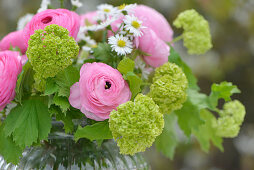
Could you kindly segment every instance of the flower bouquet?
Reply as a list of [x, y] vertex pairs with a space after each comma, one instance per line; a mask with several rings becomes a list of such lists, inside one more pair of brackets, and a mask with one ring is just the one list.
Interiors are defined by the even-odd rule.
[[[15, 164], [19, 164], [22, 154], [27, 148], [38, 147], [49, 143], [51, 134], [57, 132], [54, 127], [54, 122], [62, 122], [65, 135], [70, 136], [77, 143], [83, 140], [89, 140], [98, 147], [108, 140], [113, 139], [123, 155], [132, 155], [144, 151], [155, 143], [157, 150], [172, 159], [178, 143], [177, 132], [175, 128], [177, 124], [187, 137], [195, 136], [201, 147], [204, 151], [209, 152], [210, 142], [223, 151], [223, 137], [230, 138], [237, 136], [245, 115], [245, 107], [237, 100], [231, 101], [231, 95], [241, 92], [236, 86], [229, 82], [224, 82], [212, 85], [210, 95], [201, 93], [197, 81], [190, 68], [174, 49], [174, 44], [181, 39], [190, 54], [203, 54], [212, 47], [211, 37], [208, 22], [198, 13], [193, 9], [181, 12], [173, 22], [174, 27], [184, 29], [181, 35], [174, 38], [172, 29], [163, 15], [148, 6], [132, 4], [115, 7], [107, 4], [98, 5], [98, 10], [79, 15], [73, 11], [82, 5], [78, 0], [72, 0], [73, 10], [63, 9], [63, 1], [61, 0], [61, 8], [56, 9], [50, 4], [50, 0], [43, 0], [41, 7], [35, 15], [29, 14], [19, 20], [18, 30], [7, 35], [0, 41], [0, 109], [1, 113], [0, 130], [0, 153], [6, 161]], [[225, 101], [222, 108], [218, 108], [218, 102], [221, 98]], [[79, 150], [91, 145], [79, 145]]]

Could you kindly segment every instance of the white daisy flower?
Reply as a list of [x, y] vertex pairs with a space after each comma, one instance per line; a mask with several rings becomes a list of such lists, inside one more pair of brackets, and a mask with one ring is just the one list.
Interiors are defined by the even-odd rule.
[[85, 51], [89, 52], [92, 48], [88, 46], [82, 46], [82, 50]]
[[78, 0], [71, 0], [72, 5], [78, 7], [78, 8], [84, 5]]
[[138, 20], [138, 18], [133, 15], [132, 16], [128, 15], [124, 17], [126, 18], [123, 20], [126, 25], [123, 27], [135, 36], [138, 36], [139, 37], [143, 35], [142, 30], [142, 29], [147, 27], [142, 26], [142, 21]]
[[96, 41], [90, 38], [92, 37], [88, 36], [87, 36], [83, 33], [85, 32], [79, 31], [78, 35], [77, 36], [78, 39], [81, 40], [85, 41], [87, 44], [92, 45], [96, 45]]
[[108, 39], [109, 41], [110, 46], [111, 44], [112, 50], [112, 51], [116, 51], [118, 55], [124, 55], [128, 54], [132, 52], [132, 42], [126, 37], [125, 37], [122, 35], [116, 34], [118, 35], [112, 36]]
[[51, 0], [42, 0], [40, 7], [37, 12], [38, 13], [48, 9], [48, 5], [52, 4], [51, 3]]
[[133, 4], [125, 5], [127, 4], [123, 4], [117, 7], [117, 8], [120, 12], [125, 11], [128, 13], [134, 12], [133, 11], [133, 10], [137, 5], [138, 4]]
[[20, 18], [19, 19], [17, 25], [17, 30], [23, 30], [28, 22], [31, 20], [34, 15], [29, 13], [25, 15]]
[[85, 28], [83, 28], [89, 31], [96, 31], [104, 29], [110, 25], [115, 21], [118, 19], [116, 18], [112, 17], [108, 19], [107, 20], [102, 22], [99, 24], [97, 24], [89, 26], [85, 26]]
[[99, 11], [98, 12], [107, 16], [113, 16], [115, 13], [116, 15], [117, 9], [111, 5], [107, 4], [102, 4], [97, 7], [97, 8]]

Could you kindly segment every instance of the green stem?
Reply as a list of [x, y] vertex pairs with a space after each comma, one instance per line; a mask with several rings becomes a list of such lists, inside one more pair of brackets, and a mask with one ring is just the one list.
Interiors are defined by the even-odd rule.
[[60, 4], [61, 8], [64, 8], [64, 0], [60, 0]]
[[103, 43], [107, 41], [107, 30], [106, 30], [104, 31], [103, 32], [103, 36], [102, 41]]
[[120, 33], [121, 28], [124, 24], [123, 22], [115, 33], [116, 35], [119, 31]]
[[183, 38], [183, 34], [175, 38], [170, 42], [168, 44], [170, 45], [182, 39]]
[[145, 86], [149, 86], [153, 83], [146, 82], [142, 82], [142, 84], [140, 85]]

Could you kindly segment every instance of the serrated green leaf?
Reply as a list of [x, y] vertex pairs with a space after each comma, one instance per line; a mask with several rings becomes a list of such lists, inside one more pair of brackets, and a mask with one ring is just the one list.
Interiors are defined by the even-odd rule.
[[33, 80], [34, 74], [36, 72], [34, 72], [30, 63], [31, 62], [28, 62], [23, 66], [22, 71], [19, 76], [17, 82], [15, 91], [16, 93], [15, 100], [19, 103], [21, 103], [23, 97], [26, 96], [30, 96], [31, 90], [32, 92], [32, 87], [34, 83], [34, 78]]
[[141, 90], [140, 85], [141, 87], [142, 82], [141, 78], [137, 76], [134, 72], [129, 72], [126, 74], [125, 75], [129, 83], [131, 94], [132, 92], [132, 99], [136, 98], [135, 97]]
[[200, 110], [206, 108], [210, 107], [209, 106], [208, 100], [208, 96], [205, 94], [201, 93], [196, 90], [190, 89], [187, 90], [188, 97], [192, 104], [196, 106], [198, 106], [196, 107]]
[[70, 88], [74, 83], [78, 82], [80, 77], [79, 70], [75, 67], [71, 65], [62, 71], [58, 74], [57, 74], [55, 79], [56, 83], [59, 87], [58, 95], [61, 96], [65, 97], [69, 97], [70, 93]]
[[109, 44], [107, 43], [99, 43], [97, 47], [95, 48], [93, 48], [93, 53], [94, 51], [93, 55], [96, 57], [94, 58], [104, 63], [108, 63], [107, 64], [111, 63], [113, 58], [114, 58], [114, 53], [113, 55], [112, 50]]
[[223, 99], [226, 101], [230, 101], [231, 99], [230, 97], [235, 93], [240, 93], [240, 90], [234, 85], [230, 82], [226, 82], [224, 81], [219, 84], [215, 84], [215, 82], [212, 86], [210, 96], [209, 94], [210, 109], [214, 109], [216, 108], [218, 104], [218, 100], [222, 98]]
[[72, 121], [72, 117], [71, 117], [70, 113], [66, 114], [66, 115], [60, 111], [58, 109], [57, 115], [56, 113], [56, 118], [58, 121], [62, 121], [64, 124], [64, 128], [66, 133], [70, 133], [73, 132], [74, 128], [74, 125]]
[[176, 148], [178, 144], [178, 140], [175, 127], [176, 127], [177, 119], [176, 115], [173, 113], [169, 114], [165, 114], [164, 117], [165, 124], [164, 127], [162, 134], [156, 138], [155, 145], [157, 150], [162, 153], [167, 157], [171, 159], [173, 159], [175, 151]]
[[30, 146], [35, 142], [46, 139], [51, 128], [51, 119], [49, 111], [48, 113], [48, 108], [41, 100], [35, 99], [31, 99], [29, 100], [25, 100], [22, 105], [18, 105], [16, 108], [12, 109], [10, 113], [7, 117], [4, 123], [5, 123], [4, 132], [5, 130], [5, 135], [8, 136], [12, 135], [13, 136], [13, 140], [21, 147]]
[[204, 121], [205, 123], [201, 125], [198, 129], [193, 131], [194, 134], [197, 138], [201, 146], [202, 150], [205, 150], [203, 151], [208, 152], [210, 148], [210, 141], [217, 147], [222, 151], [223, 151], [223, 147], [222, 145], [223, 139], [220, 137], [216, 135], [216, 129], [214, 126], [215, 122], [216, 124], [216, 119], [214, 115], [210, 112], [207, 110], [203, 109], [200, 113], [201, 117]]
[[119, 63], [117, 68], [119, 72], [123, 74], [127, 74], [129, 72], [133, 72], [135, 66], [135, 62], [132, 60], [126, 57], [124, 59], [119, 62], [121, 63]]
[[46, 81], [46, 85], [44, 95], [50, 95], [56, 93], [59, 89], [59, 88], [54, 79], [52, 78], [48, 78]]
[[2, 155], [7, 163], [17, 164], [19, 163], [19, 159], [22, 155], [23, 149], [22, 149], [14, 143], [11, 137], [6, 137], [4, 134], [4, 127], [5, 126], [1, 125], [0, 130], [0, 155]]
[[107, 121], [102, 121], [104, 122], [99, 122], [92, 125], [91, 125], [86, 126], [83, 128], [79, 126], [74, 136], [74, 137], [76, 141], [81, 138], [86, 138], [92, 141], [94, 140], [109, 139], [113, 139], [112, 134], [109, 128], [109, 125]]
[[70, 108], [70, 104], [69, 103], [68, 98], [60, 96], [59, 96], [56, 94], [53, 99], [53, 103], [61, 108], [62, 112], [66, 113], [66, 111]]
[[183, 105], [183, 106], [180, 110], [176, 110], [175, 112], [178, 117], [178, 123], [180, 127], [183, 131], [186, 136], [189, 137], [190, 137], [192, 130], [197, 129], [204, 123], [201, 117], [200, 116], [200, 110], [207, 107], [206, 98], [203, 94], [198, 93], [196, 90], [192, 90], [188, 89], [187, 92], [188, 96], [187, 100]]
[[181, 67], [186, 76], [188, 80], [189, 88], [190, 88], [194, 89], [199, 90], [199, 88], [197, 84], [197, 80], [195, 76], [194, 76], [190, 67], [181, 59], [180, 55], [176, 52], [172, 46], [170, 48], [170, 55], [168, 59], [168, 61], [176, 64], [180, 67]]

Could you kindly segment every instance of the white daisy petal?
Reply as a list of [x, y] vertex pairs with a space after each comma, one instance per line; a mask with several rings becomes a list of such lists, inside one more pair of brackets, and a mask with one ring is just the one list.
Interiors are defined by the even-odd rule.
[[97, 7], [98, 11], [98, 13], [103, 15], [110, 16], [114, 16], [116, 14], [117, 10], [116, 8], [111, 5], [107, 4], [102, 4]]
[[51, 3], [51, 0], [42, 0], [40, 7], [37, 12], [38, 13], [48, 9], [48, 5], [52, 4]]
[[25, 15], [18, 20], [17, 26], [17, 30], [23, 30], [28, 22], [31, 20], [34, 15], [33, 14], [29, 14], [29, 13]]
[[128, 14], [133, 12], [134, 8], [138, 5], [137, 4], [133, 4], [125, 5], [127, 4], [123, 4], [117, 7], [117, 8], [119, 11], [120, 12], [126, 11]]
[[78, 8], [84, 5], [78, 0], [71, 0], [72, 5], [78, 7]]
[[132, 16], [128, 15], [126, 15], [124, 20], [123, 20], [125, 24], [124, 28], [136, 37], [141, 37], [143, 34], [142, 29], [146, 28], [147, 27], [142, 26], [142, 21], [138, 20], [138, 18], [133, 15]]
[[133, 46], [132, 42], [128, 39], [129, 38], [122, 35], [118, 34], [114, 36], [111, 36], [108, 40], [108, 42], [111, 46], [112, 47], [112, 51], [116, 51], [118, 55], [125, 55], [131, 53], [132, 51]]

